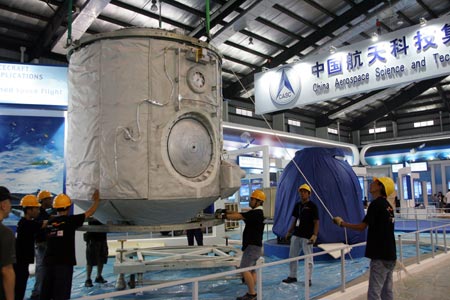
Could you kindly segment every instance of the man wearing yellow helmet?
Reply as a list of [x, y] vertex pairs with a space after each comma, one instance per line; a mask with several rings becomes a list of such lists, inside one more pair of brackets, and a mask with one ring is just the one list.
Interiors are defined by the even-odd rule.
[[47, 248], [44, 258], [44, 275], [40, 295], [40, 300], [47, 300], [51, 299], [56, 300], [71, 299], [71, 293], [73, 270], [73, 266], [76, 265], [75, 250], [75, 233], [76, 229], [82, 226], [85, 218], [92, 216], [98, 207], [100, 199], [98, 189], [92, 195], [93, 202], [90, 208], [81, 214], [74, 215], [70, 215], [71, 200], [66, 194], [60, 194], [55, 197], [53, 201], [53, 208], [57, 210], [57, 215], [49, 220], [47, 228]]
[[368, 300], [382, 299], [387, 300], [393, 300], [393, 279], [392, 277], [396, 262], [396, 245], [394, 231], [394, 210], [387, 198], [395, 191], [395, 185], [391, 178], [384, 177], [374, 178], [370, 186], [370, 190], [373, 200], [368, 207], [367, 214], [361, 223], [356, 224], [346, 223], [340, 216], [332, 219], [339, 226], [361, 231], [368, 227], [367, 241], [365, 253], [365, 256], [371, 259], [370, 266], [370, 272], [368, 292]]
[[[43, 277], [43, 260], [45, 252], [47, 246], [46, 239], [46, 231], [44, 227], [36, 236], [35, 243], [35, 283], [31, 294], [30, 299], [35, 300], [39, 299], [41, 297], [39, 295], [42, 283]], [[40, 203], [39, 214], [36, 220], [39, 221], [45, 221], [49, 219], [50, 215], [54, 215], [54, 212], [52, 212], [52, 203], [53, 197], [51, 192], [47, 190], [42, 190], [38, 193], [37, 197]]]
[[24, 299], [27, 283], [29, 276], [29, 265], [34, 263], [35, 253], [35, 236], [40, 230], [46, 226], [47, 221], [36, 221], [35, 219], [39, 214], [40, 205], [36, 196], [29, 194], [31, 195], [26, 195], [21, 199], [20, 204], [22, 207], [24, 215], [18, 222], [16, 234], [16, 262], [14, 265], [14, 270], [16, 275], [15, 294], [15, 299]]
[[[255, 190], [250, 197], [250, 204], [251, 210], [247, 212], [226, 212], [223, 217], [223, 218], [231, 220], [243, 220], [245, 223], [245, 228], [243, 234], [242, 246], [243, 254], [241, 261], [240, 268], [244, 268], [256, 265], [257, 260], [262, 256], [262, 243], [264, 228], [264, 219], [263, 204], [266, 198], [264, 192], [260, 190]], [[255, 290], [256, 280], [256, 271], [247, 271], [242, 273], [243, 277], [249, 291], [243, 297], [237, 297], [237, 300], [253, 300], [257, 298], [257, 295]]]
[[[293, 219], [290, 227], [286, 235], [286, 239], [291, 238], [289, 256], [290, 258], [298, 256], [302, 250], [305, 255], [312, 254], [313, 252], [313, 244], [316, 242], [319, 229], [319, 221], [318, 208], [314, 203], [310, 201], [311, 187], [307, 184], [302, 184], [298, 189], [301, 201], [297, 203], [294, 207], [292, 214]], [[290, 273], [288, 277], [282, 281], [285, 283], [292, 283], [297, 282], [297, 273], [298, 261], [290, 262]], [[312, 257], [308, 260], [309, 274], [309, 287], [312, 283], [311, 278], [312, 278], [313, 260]], [[297, 220], [299, 220], [299, 224], [297, 227]]]

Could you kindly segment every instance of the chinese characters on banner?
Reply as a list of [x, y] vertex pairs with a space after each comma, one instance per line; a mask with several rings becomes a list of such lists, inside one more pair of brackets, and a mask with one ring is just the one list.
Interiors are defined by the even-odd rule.
[[414, 26], [383, 35], [379, 41], [375, 42], [368, 40], [339, 49], [333, 54], [324, 54], [310, 57], [298, 63], [286, 65], [255, 75], [255, 89], [256, 113], [260, 114], [302, 106], [307, 104], [374, 90], [396, 85], [450, 74], [450, 15], [427, 23], [425, 26]]

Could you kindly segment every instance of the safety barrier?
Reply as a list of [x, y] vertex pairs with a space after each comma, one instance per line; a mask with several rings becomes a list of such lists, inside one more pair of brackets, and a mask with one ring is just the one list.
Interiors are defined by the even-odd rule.
[[[199, 282], [203, 281], [214, 280], [241, 273], [244, 271], [256, 270], [257, 274], [257, 294], [261, 300], [263, 295], [262, 270], [271, 267], [296, 261], [305, 260], [306, 264], [312, 257], [326, 254], [332, 252], [337, 251], [341, 251], [341, 280], [340, 291], [344, 292], [346, 288], [345, 255], [345, 251], [357, 247], [366, 246], [365, 242], [356, 244], [340, 246], [333, 249], [308, 255], [304, 255], [292, 258], [284, 259], [279, 261], [261, 264], [256, 266], [217, 273], [192, 278], [145, 286], [127, 290], [118, 291], [102, 294], [83, 297], [77, 299], [88, 300], [92, 300], [110, 298], [132, 294], [136, 294], [191, 283], [192, 285], [192, 300], [199, 300]], [[447, 224], [406, 233], [398, 234], [399, 261], [403, 263], [403, 246], [406, 241], [415, 243], [416, 247], [416, 263], [419, 264], [421, 260], [420, 245], [426, 244], [419, 234], [430, 233], [430, 243], [432, 251], [432, 256], [434, 259], [437, 246], [441, 246], [446, 254], [448, 253], [447, 244], [447, 238], [446, 231], [450, 229], [450, 224]], [[310, 288], [307, 280], [305, 280], [304, 291], [304, 299], [310, 300]], [[304, 268], [305, 278], [309, 278], [309, 268]], [[442, 238], [438, 237], [439, 230], [442, 230]], [[413, 236], [413, 239], [405, 239], [405, 236]], [[438, 243], [442, 240], [442, 244]]]

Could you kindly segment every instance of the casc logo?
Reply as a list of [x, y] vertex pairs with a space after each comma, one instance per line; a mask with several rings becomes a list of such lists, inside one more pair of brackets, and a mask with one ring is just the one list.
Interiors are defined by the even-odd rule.
[[269, 92], [270, 92], [270, 96], [273, 102], [280, 105], [286, 105], [291, 103], [299, 97], [300, 87], [300, 78], [295, 72], [293, 68], [289, 66], [283, 66], [276, 71], [270, 83]]

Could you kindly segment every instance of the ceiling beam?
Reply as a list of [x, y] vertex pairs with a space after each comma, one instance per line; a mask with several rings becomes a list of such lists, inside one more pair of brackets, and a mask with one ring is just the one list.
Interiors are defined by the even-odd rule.
[[22, 26], [24, 25], [14, 24], [13, 26], [13, 24], [0, 21], [0, 28], [4, 28], [9, 30], [25, 34], [33, 36], [37, 36], [38, 35], [40, 31], [36, 28], [28, 27]]
[[319, 26], [300, 16], [291, 10], [288, 9], [278, 4], [275, 4], [273, 8], [278, 10], [284, 14], [294, 19], [315, 30], [319, 30], [321, 29]]
[[384, 101], [385, 105], [357, 118], [353, 119], [350, 126], [352, 130], [358, 130], [362, 128], [366, 125], [381, 118], [385, 115], [407, 103], [415, 98], [444, 79], [446, 76], [442, 77], [434, 78], [419, 82], [413, 85], [406, 88], [402, 92], [388, 100]]
[[450, 111], [450, 100], [447, 96], [444, 90], [441, 85], [437, 85], [436, 88], [439, 94], [442, 99], [444, 106], [449, 113]]
[[340, 105], [338, 108], [328, 111], [328, 113], [316, 119], [316, 128], [325, 127], [331, 124], [336, 122], [336, 119], [333, 119], [329, 117], [336, 114], [337, 114], [342, 111], [344, 111], [350, 107], [375, 95], [379, 93], [380, 91], [381, 90], [376, 90], [365, 94], [361, 96], [356, 99], [351, 101], [344, 105]]
[[225, 26], [223, 27], [217, 32], [214, 35], [211, 39], [211, 43], [218, 48], [221, 45], [233, 35], [237, 32], [250, 27], [256, 22], [255, 19], [266, 11], [266, 10], [274, 5], [274, 0], [263, 0], [255, 2], [247, 9], [241, 13], [235, 18]]
[[49, 21], [49, 18], [33, 13], [23, 10], [9, 6], [2, 4], [0, 4], [0, 10], [3, 10], [12, 13], [18, 14], [24, 16], [30, 17], [31, 18], [36, 19], [47, 22]]
[[225, 55], [223, 55], [224, 60], [226, 60], [248, 67], [253, 70], [254, 69], [258, 66], [256, 66], [250, 63], [240, 60], [236, 58]]
[[[252, 54], [256, 56], [261, 57], [265, 59], [269, 59], [273, 58], [271, 56], [266, 54], [249, 48], [235, 43], [230, 41], [226, 41], [225, 44], [227, 45], [241, 50]], [[249, 46], [251, 46], [250, 44]]]
[[46, 53], [50, 52], [50, 49], [53, 43], [61, 37], [62, 33], [59, 33], [59, 29], [60, 27], [66, 19], [69, 11], [68, 5], [70, 0], [65, 0], [56, 10], [51, 20], [47, 24], [44, 30], [42, 31], [37, 40], [34, 47], [28, 51], [28, 60], [30, 61], [41, 56]]
[[[242, 9], [239, 8], [241, 4], [247, 1], [245, 0], [230, 0], [225, 3], [216, 11], [211, 15], [210, 25], [210, 29], [212, 29], [219, 24], [223, 24], [223, 26], [227, 26], [230, 23], [224, 24], [223, 20], [227, 17], [234, 11], [242, 12]], [[194, 37], [199, 38], [206, 35], [206, 29], [205, 22], [202, 21], [196, 28], [191, 31], [189, 35]]]
[[[135, 13], [152, 19], [159, 20], [159, 15], [160, 14], [151, 12], [117, 0], [110, 0], [110, 4], [114, 5], [123, 9], [131, 11]], [[173, 21], [171, 18], [163, 17], [161, 19], [163, 23], [166, 23], [185, 30], [189, 31], [193, 30], [193, 27], [179, 22]], [[162, 8], [164, 11], [164, 6]], [[131, 23], [130, 26], [132, 26]]]
[[286, 50], [289, 48], [273, 41], [270, 39], [263, 37], [252, 32], [244, 29], [239, 31], [240, 33], [248, 36], [267, 44], [272, 46], [278, 49]]
[[416, 1], [423, 9], [427, 11], [430, 16], [434, 18], [438, 18], [438, 15], [427, 5], [421, 0], [416, 0]]
[[[319, 30], [312, 33], [296, 44], [275, 57], [270, 61], [269, 61], [243, 78], [242, 78], [241, 83], [246, 87], [252, 86], [253, 84], [255, 74], [261, 71], [262, 67], [273, 68], [285, 62], [291, 58], [297, 55], [302, 51], [329, 35], [330, 32], [333, 32], [346, 24], [359, 17], [362, 11], [368, 11], [376, 7], [385, 1], [377, 0], [364, 0], [345, 12], [337, 18], [329, 22]], [[234, 83], [224, 90], [224, 95], [229, 98], [239, 95], [242, 89], [239, 83]]]

